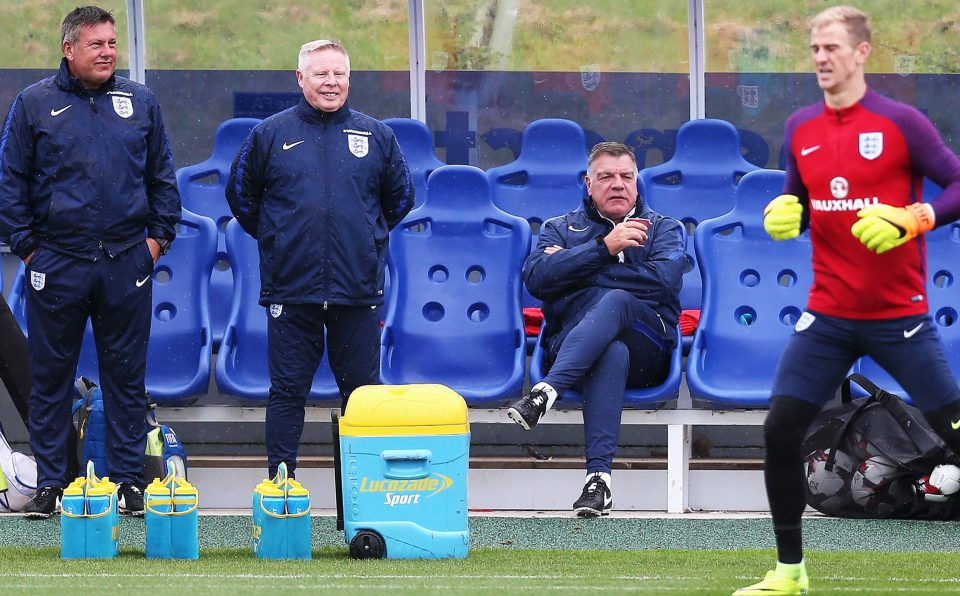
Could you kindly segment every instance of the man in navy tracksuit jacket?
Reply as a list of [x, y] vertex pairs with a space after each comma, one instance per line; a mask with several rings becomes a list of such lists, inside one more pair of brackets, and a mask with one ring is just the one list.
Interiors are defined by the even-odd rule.
[[632, 151], [620, 143], [597, 144], [590, 153], [586, 183], [590, 195], [582, 208], [544, 222], [536, 248], [526, 260], [522, 274], [531, 294], [542, 299], [546, 325], [545, 346], [548, 375], [508, 409], [508, 416], [529, 431], [567, 389], [582, 389], [587, 475], [583, 492], [572, 508], [581, 516], [606, 515], [612, 507], [611, 464], [617, 447], [625, 387], [647, 387], [661, 384], [668, 374], [679, 314], [679, 293], [686, 261], [681, 224], [647, 209], [637, 193], [637, 165]]
[[152, 311], [152, 274], [155, 261], [172, 242], [181, 211], [172, 156], [157, 101], [148, 88], [114, 75], [117, 54], [114, 18], [98, 7], [82, 7], [67, 14], [61, 29], [64, 58], [57, 74], [25, 89], [14, 101], [0, 136], [0, 237], [25, 264], [28, 287], [26, 301], [32, 387], [29, 411], [30, 442], [38, 467], [38, 492], [24, 510], [31, 517], [46, 517], [57, 512], [66, 478], [67, 445], [74, 378], [87, 319], [91, 319], [97, 348], [106, 417], [107, 462], [111, 479], [118, 483], [121, 513], [143, 514], [142, 479], [146, 433], [145, 366]]
[[383, 301], [384, 272], [389, 232], [413, 207], [414, 192], [410, 174], [391, 129], [379, 121], [350, 109], [346, 102], [349, 88], [349, 58], [343, 46], [327, 40], [316, 40], [301, 47], [297, 75], [304, 97], [297, 106], [270, 117], [252, 130], [235, 159], [227, 187], [227, 199], [236, 218], [247, 233], [258, 239], [261, 277], [260, 303], [268, 308], [268, 360], [271, 383], [266, 415], [266, 443], [270, 476], [274, 476], [281, 461], [293, 473], [303, 427], [305, 401], [324, 352], [326, 336], [330, 365], [341, 393], [343, 408], [354, 388], [379, 382], [380, 306]]

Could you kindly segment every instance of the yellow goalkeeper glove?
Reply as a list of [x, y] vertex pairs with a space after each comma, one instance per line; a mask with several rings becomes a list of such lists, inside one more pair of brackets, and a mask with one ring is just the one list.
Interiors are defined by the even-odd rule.
[[784, 194], [773, 199], [764, 209], [764, 229], [773, 240], [785, 240], [799, 237], [803, 208], [797, 196]]
[[850, 230], [868, 249], [880, 254], [902, 245], [918, 235], [931, 230], [935, 224], [935, 215], [931, 205], [923, 203], [914, 203], [902, 208], [883, 204], [872, 205], [857, 212], [859, 219]]

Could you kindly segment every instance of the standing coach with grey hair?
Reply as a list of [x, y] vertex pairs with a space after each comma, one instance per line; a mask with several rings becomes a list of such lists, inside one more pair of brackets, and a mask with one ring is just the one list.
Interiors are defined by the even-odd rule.
[[414, 191], [409, 172], [392, 130], [380, 121], [351, 109], [347, 103], [350, 80], [349, 54], [338, 42], [318, 39], [301, 46], [296, 77], [304, 95], [299, 104], [262, 121], [245, 140], [233, 164], [227, 187], [229, 206], [244, 230], [259, 241], [261, 282], [260, 303], [268, 309], [268, 356], [271, 385], [266, 414], [266, 443], [269, 471], [272, 477], [282, 461], [294, 472], [303, 425], [305, 401], [326, 346], [344, 406], [354, 388], [379, 382], [380, 330], [378, 306], [383, 302], [384, 273], [389, 231], [401, 221], [414, 204]]
[[152, 277], [154, 262], [172, 243], [181, 211], [173, 161], [158, 103], [149, 88], [116, 75], [117, 43], [114, 16], [95, 6], [73, 9], [65, 18], [61, 28], [63, 57], [58, 73], [25, 89], [15, 98], [0, 136], [0, 237], [25, 264], [28, 283], [26, 302], [32, 388], [29, 411], [30, 443], [38, 465], [38, 491], [24, 510], [28, 517], [48, 517], [58, 512], [66, 479], [67, 444], [74, 378], [87, 319], [91, 320], [96, 343], [105, 410], [108, 475], [118, 484], [120, 512], [143, 515], [142, 473], [146, 435], [145, 369], [152, 308]]

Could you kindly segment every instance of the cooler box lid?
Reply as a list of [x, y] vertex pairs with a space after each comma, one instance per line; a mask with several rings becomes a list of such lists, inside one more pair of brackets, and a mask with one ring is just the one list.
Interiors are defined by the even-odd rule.
[[371, 385], [359, 387], [351, 395], [344, 415], [339, 422], [341, 436], [425, 435], [469, 434], [469, 426], [466, 403], [460, 395], [448, 387], [437, 384], [413, 384], [409, 385]]

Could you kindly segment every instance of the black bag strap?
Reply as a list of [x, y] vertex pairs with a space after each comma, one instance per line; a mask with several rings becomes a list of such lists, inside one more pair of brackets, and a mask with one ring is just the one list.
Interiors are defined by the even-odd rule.
[[[867, 407], [879, 401], [879, 397], [876, 393], [872, 393], [867, 397], [862, 399], [855, 409], [851, 413], [849, 417], [835, 435], [830, 451], [825, 464], [826, 471], [832, 471], [834, 466], [835, 456], [849, 428], [853, 422]], [[842, 399], [845, 397], [844, 403], [850, 403], [850, 392], [849, 383], [851, 379], [849, 377], [844, 383], [842, 390]]]
[[865, 390], [872, 396], [877, 396], [892, 395], [884, 390], [862, 375], [858, 373], [851, 373], [844, 381], [841, 387], [841, 402], [845, 404], [852, 402], [851, 387], [851, 383], [855, 383]]
[[870, 394], [864, 398], [852, 412], [844, 424], [835, 435], [825, 466], [826, 471], [832, 471], [834, 466], [835, 454], [839, 451], [840, 445], [847, 434], [848, 429], [866, 408], [875, 403], [888, 401], [891, 394], [882, 389], [865, 377], [857, 373], [848, 375], [841, 386], [841, 403], [846, 404], [852, 403], [851, 383], [856, 383]]
[[851, 383], [855, 382], [870, 394], [853, 412], [837, 435], [827, 462], [826, 470], [832, 470], [833, 457], [849, 427], [868, 405], [872, 403], [878, 403], [883, 406], [905, 432], [919, 452], [925, 454], [942, 447], [924, 427], [915, 420], [904, 406], [904, 403], [900, 397], [884, 390], [862, 375], [855, 372], [846, 378], [841, 389], [841, 400], [845, 403], [851, 403]]

